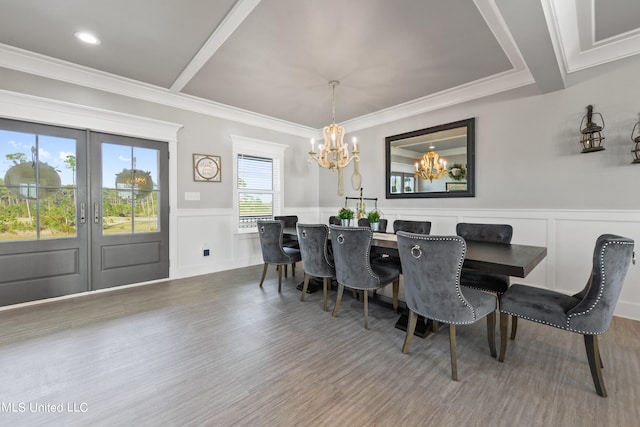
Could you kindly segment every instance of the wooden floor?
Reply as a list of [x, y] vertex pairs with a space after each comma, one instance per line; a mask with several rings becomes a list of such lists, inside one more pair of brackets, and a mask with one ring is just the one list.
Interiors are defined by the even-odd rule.
[[[370, 331], [363, 329], [363, 306], [346, 292], [337, 318], [321, 310], [321, 293], [313, 293], [301, 303], [295, 286], [303, 274], [285, 280], [281, 296], [277, 292], [276, 271], [270, 268], [263, 290], [258, 287], [261, 266], [69, 299], [0, 312], [0, 365], [3, 371], [0, 386], [0, 424], [15, 426], [188, 426], [193, 425], [238, 426], [638, 426], [640, 418], [640, 322], [615, 318], [609, 331], [600, 341], [608, 398], [600, 398], [594, 390], [581, 336], [521, 320], [516, 341], [510, 341], [504, 364], [489, 356], [484, 323], [458, 327], [458, 383], [450, 379], [448, 328], [422, 339], [415, 337], [408, 355], [400, 353], [405, 333], [393, 327], [398, 316], [382, 305], [370, 304]], [[331, 291], [329, 310], [333, 308], [336, 291]]]

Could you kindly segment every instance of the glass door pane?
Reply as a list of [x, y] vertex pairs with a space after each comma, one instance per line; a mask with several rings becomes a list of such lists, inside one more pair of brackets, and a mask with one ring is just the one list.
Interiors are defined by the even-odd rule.
[[102, 218], [103, 234], [129, 234], [159, 231], [158, 206], [158, 191], [159, 150], [108, 143], [102, 143]]
[[26, 241], [42, 239], [76, 237], [76, 139], [0, 129], [0, 175], [2, 179], [0, 186], [0, 240]]

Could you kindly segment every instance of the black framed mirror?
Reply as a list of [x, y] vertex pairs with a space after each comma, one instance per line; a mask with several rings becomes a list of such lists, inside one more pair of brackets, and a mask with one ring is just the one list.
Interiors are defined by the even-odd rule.
[[474, 197], [475, 193], [475, 117], [459, 121], [387, 137], [385, 139], [386, 167], [386, 198], [429, 198]]

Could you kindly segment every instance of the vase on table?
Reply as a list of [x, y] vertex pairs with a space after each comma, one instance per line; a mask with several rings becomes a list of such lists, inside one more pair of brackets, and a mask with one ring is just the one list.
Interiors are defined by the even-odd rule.
[[351, 219], [341, 219], [341, 226], [346, 227], [350, 227], [351, 225]]

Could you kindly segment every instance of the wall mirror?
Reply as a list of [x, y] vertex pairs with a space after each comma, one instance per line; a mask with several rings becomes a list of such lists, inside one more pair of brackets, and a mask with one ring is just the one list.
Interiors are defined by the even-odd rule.
[[468, 119], [392, 136], [385, 137], [386, 169], [386, 198], [426, 198], [475, 197], [475, 169], [474, 165], [475, 155], [475, 118]]

